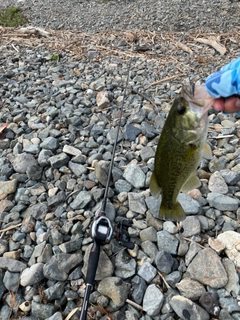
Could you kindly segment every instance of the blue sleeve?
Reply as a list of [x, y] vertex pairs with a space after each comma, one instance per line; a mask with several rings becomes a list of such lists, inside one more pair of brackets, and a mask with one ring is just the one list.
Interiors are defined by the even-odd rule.
[[221, 68], [221, 70], [215, 73], [214, 73], [207, 77], [205, 84], [207, 92], [214, 98], [218, 98], [221, 97], [225, 98], [234, 95], [240, 95], [240, 58], [236, 59], [238, 60], [235, 60]]

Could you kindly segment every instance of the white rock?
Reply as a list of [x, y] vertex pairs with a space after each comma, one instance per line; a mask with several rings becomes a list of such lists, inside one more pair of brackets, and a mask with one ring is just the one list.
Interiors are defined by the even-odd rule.
[[217, 239], [223, 244], [225, 248], [225, 252], [230, 260], [233, 261], [237, 268], [238, 267], [239, 269], [240, 265], [240, 234], [234, 231], [227, 231], [223, 233], [218, 235]]
[[0, 181], [0, 200], [2, 200], [6, 198], [7, 196], [8, 195], [15, 192], [17, 187], [17, 180], [15, 179], [8, 181]]
[[108, 107], [109, 105], [108, 93], [105, 91], [102, 91], [98, 92], [98, 93], [96, 97], [96, 102], [98, 107], [102, 109]]

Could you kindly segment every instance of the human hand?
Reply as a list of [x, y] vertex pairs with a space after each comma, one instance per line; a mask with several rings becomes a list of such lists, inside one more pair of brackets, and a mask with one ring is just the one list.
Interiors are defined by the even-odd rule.
[[211, 96], [215, 99], [213, 105], [214, 108], [219, 111], [224, 111], [228, 113], [231, 113], [240, 111], [240, 58], [239, 58], [221, 68], [221, 70], [215, 73], [214, 73], [207, 77], [205, 85], [206, 89]]

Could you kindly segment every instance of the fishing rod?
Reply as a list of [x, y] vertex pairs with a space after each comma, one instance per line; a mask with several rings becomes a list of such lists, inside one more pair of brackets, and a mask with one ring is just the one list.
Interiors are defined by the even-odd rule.
[[[108, 193], [111, 179], [114, 160], [119, 133], [120, 129], [124, 103], [125, 101], [127, 86], [129, 81], [132, 58], [130, 58], [128, 68], [128, 72], [124, 89], [123, 97], [120, 109], [120, 113], [116, 136], [114, 143], [108, 174], [108, 176], [101, 209], [97, 217], [93, 222], [91, 229], [91, 236], [94, 241], [90, 252], [86, 277], [86, 286], [83, 303], [80, 316], [80, 320], [85, 320], [87, 316], [87, 312], [89, 301], [90, 294], [93, 287], [95, 277], [97, 269], [100, 253], [100, 246], [109, 243], [112, 237], [113, 233], [113, 227], [111, 222], [106, 214], [106, 208], [108, 197]], [[122, 221], [116, 225], [117, 229], [115, 238], [119, 243], [127, 248], [132, 250], [134, 248], [134, 244], [129, 241], [124, 239], [124, 235], [127, 233], [126, 228], [133, 224], [127, 221], [126, 221]]]

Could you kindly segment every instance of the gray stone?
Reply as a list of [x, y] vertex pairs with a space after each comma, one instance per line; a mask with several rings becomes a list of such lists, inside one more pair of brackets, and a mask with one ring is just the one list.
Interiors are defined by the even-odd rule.
[[68, 253], [76, 251], [80, 249], [81, 249], [82, 245], [82, 238], [77, 238], [61, 244], [62, 245], [59, 245], [60, 250], [64, 253]]
[[147, 283], [151, 282], [152, 279], [156, 276], [157, 272], [156, 268], [152, 266], [149, 262], [144, 262], [141, 266], [138, 271], [138, 275], [144, 279]]
[[232, 313], [236, 311], [240, 311], [240, 307], [238, 303], [238, 300], [236, 298], [230, 297], [226, 297], [224, 298], [220, 298], [219, 300], [219, 304], [222, 309], [224, 309], [231, 314]]
[[152, 263], [153, 262], [158, 251], [157, 246], [149, 240], [148, 240], [141, 242], [141, 247], [144, 252], [145, 253], [152, 259]]
[[144, 146], [141, 150], [140, 154], [143, 161], [146, 162], [150, 159], [154, 157], [155, 156], [155, 152], [151, 147], [147, 146], [145, 148]]
[[148, 240], [152, 242], [157, 242], [157, 232], [154, 228], [150, 226], [151, 227], [149, 227], [145, 229], [140, 231], [140, 237], [141, 241], [146, 241]]
[[106, 186], [108, 178], [108, 174], [109, 162], [108, 162], [101, 160], [95, 164], [95, 175], [97, 180], [104, 186]]
[[174, 259], [168, 251], [165, 251], [160, 249], [160, 251], [158, 251], [155, 258], [155, 262], [156, 266], [159, 271], [164, 273], [167, 274], [172, 273], [170, 272], [174, 271], [174, 266], [176, 270], [177, 263], [176, 259]]
[[176, 286], [182, 296], [189, 299], [193, 301], [199, 299], [203, 293], [207, 292], [206, 291], [203, 285], [198, 282], [199, 281], [192, 280], [188, 278], [183, 278]]
[[69, 271], [71, 270], [79, 264], [81, 263], [82, 259], [82, 255], [79, 253], [71, 254], [59, 253], [55, 255], [44, 265], [43, 269], [43, 273], [46, 278], [52, 280], [60, 281], [64, 281], [67, 279]]
[[236, 172], [229, 169], [224, 169], [220, 171], [221, 176], [222, 176], [227, 184], [227, 185], [232, 186], [236, 185], [239, 182], [240, 178], [239, 174]]
[[196, 255], [198, 252], [202, 250], [202, 248], [195, 242], [191, 242], [189, 246], [189, 249], [185, 256], [185, 262], [186, 266], [188, 266], [192, 260]]
[[24, 270], [27, 266], [26, 264], [20, 261], [15, 260], [13, 259], [2, 257], [0, 257], [0, 269], [6, 269], [11, 272], [20, 272]]
[[144, 295], [143, 302], [143, 310], [150, 316], [156, 316], [159, 314], [163, 303], [164, 297], [162, 293], [155, 284], [152, 284], [148, 286], [146, 291]]
[[189, 265], [187, 271], [189, 274], [191, 279], [196, 280], [205, 285], [209, 285], [211, 287], [216, 289], [224, 287], [227, 284], [228, 280], [227, 274], [223, 266], [219, 257], [216, 252], [209, 248], [205, 248], [199, 252]]
[[199, 300], [199, 302], [209, 314], [216, 316], [218, 316], [220, 311], [220, 308], [218, 302], [218, 298], [215, 293], [210, 292], [206, 292], [202, 294]]
[[180, 222], [180, 225], [183, 229], [182, 236], [185, 237], [189, 237], [200, 234], [201, 230], [201, 228], [200, 223], [198, 218], [194, 216], [188, 216], [187, 218]]
[[156, 198], [152, 196], [148, 197], [146, 197], [145, 201], [147, 205], [148, 208], [153, 216], [154, 217], [159, 219], [159, 211], [162, 197], [161, 196], [160, 194], [159, 198]]
[[35, 319], [45, 320], [53, 315], [56, 310], [55, 309], [53, 305], [47, 304], [38, 303], [33, 300], [31, 306], [31, 314], [34, 318]]
[[51, 150], [53, 151], [57, 149], [59, 144], [57, 139], [53, 137], [47, 137], [40, 145], [40, 146], [42, 149]]
[[164, 230], [157, 232], [157, 238], [158, 246], [159, 250], [163, 250], [168, 252], [171, 254], [175, 254], [177, 253], [177, 249], [179, 244], [179, 240], [174, 236], [169, 233], [165, 230]]
[[141, 123], [141, 127], [143, 135], [144, 135], [148, 138], [153, 138], [158, 135], [159, 135], [159, 131], [158, 131], [153, 127], [155, 126], [150, 125], [148, 122], [144, 121]]
[[65, 197], [65, 192], [63, 191], [58, 192], [56, 195], [55, 195], [48, 198], [47, 201], [49, 207], [53, 207], [56, 206], [65, 201], [66, 195]]
[[120, 278], [125, 279], [129, 278], [135, 274], [136, 266], [136, 262], [134, 258], [130, 258], [132, 257], [124, 250], [125, 251], [121, 251], [116, 255], [115, 262], [115, 275]]
[[87, 172], [87, 168], [84, 165], [75, 163], [71, 161], [69, 161], [68, 166], [71, 170], [77, 177], [81, 177], [81, 175]]
[[179, 295], [176, 295], [171, 299], [170, 304], [173, 309], [178, 316], [182, 319], [186, 319], [203, 320], [209, 320], [210, 318], [209, 314], [202, 308], [190, 300], [186, 298]]
[[141, 214], [145, 214], [146, 210], [147, 210], [146, 205], [144, 200], [144, 196], [140, 193], [136, 193], [130, 192], [128, 193], [129, 209], [133, 212], [139, 213]]
[[98, 291], [102, 294], [110, 298], [117, 307], [122, 307], [125, 303], [129, 293], [130, 289], [130, 284], [127, 283], [121, 280], [120, 278], [116, 277], [108, 277], [102, 280], [101, 280], [98, 286]]
[[69, 162], [70, 159], [68, 155], [67, 154], [62, 152], [62, 153], [49, 157], [49, 159], [48, 159], [52, 167], [52, 168], [57, 169], [65, 165]]
[[235, 266], [233, 262], [227, 258], [223, 258], [225, 259], [222, 259], [222, 263], [227, 273], [228, 277], [228, 282], [225, 288], [229, 293], [235, 293], [236, 297], [239, 294], [240, 290], [239, 279]]
[[12, 163], [13, 165], [14, 170], [19, 173], [26, 173], [27, 168], [32, 165], [36, 165], [37, 163], [37, 162], [33, 155], [26, 153], [22, 153], [18, 155], [14, 158], [14, 159]]
[[40, 166], [36, 165], [32, 165], [27, 168], [26, 172], [28, 179], [36, 181], [40, 180], [42, 175], [42, 168]]
[[165, 276], [165, 279], [170, 286], [174, 288], [175, 288], [177, 283], [181, 280], [182, 276], [181, 272], [179, 271], [173, 271], [173, 272]]
[[52, 286], [51, 286], [43, 291], [46, 296], [48, 300], [49, 301], [59, 299], [63, 298], [62, 297], [64, 292], [65, 284], [64, 282], [57, 282], [57, 283]]
[[178, 197], [178, 199], [186, 215], [193, 215], [200, 214], [202, 209], [201, 206], [198, 201], [194, 199], [188, 195], [184, 193], [180, 193]]
[[86, 191], [81, 191], [76, 197], [73, 201], [73, 202], [70, 203], [70, 207], [74, 210], [85, 208], [90, 202], [92, 200], [92, 196], [90, 192]]
[[116, 181], [114, 186], [118, 193], [124, 192], [128, 192], [132, 189], [132, 185], [128, 182], [126, 180], [120, 179]]
[[215, 208], [222, 211], [234, 211], [238, 209], [239, 204], [239, 200], [226, 195], [225, 195], [218, 193], [212, 193], [214, 192], [207, 194], [207, 199], [210, 205]]
[[61, 312], [57, 312], [55, 313], [50, 317], [49, 317], [44, 320], [62, 320], [63, 319], [62, 316]]
[[123, 136], [125, 140], [135, 141], [137, 137], [141, 132], [141, 129], [140, 129], [136, 127], [131, 124], [126, 124], [124, 127]]
[[138, 189], [144, 187], [145, 181], [145, 175], [144, 173], [138, 165], [133, 163], [129, 163], [124, 171], [123, 177], [131, 184], [136, 188]]
[[49, 164], [49, 158], [53, 156], [53, 154], [51, 150], [47, 150], [43, 149], [39, 152], [38, 157], [38, 162], [41, 167], [43, 167]]
[[123, 139], [123, 135], [121, 131], [119, 131], [119, 133], [117, 128], [113, 128], [115, 129], [111, 129], [108, 133], [107, 136], [107, 140], [108, 140], [110, 144], [114, 144], [115, 141], [117, 137], [117, 131], [118, 133], [118, 137], [117, 142], [119, 142]]
[[171, 221], [165, 221], [163, 224], [163, 230], [165, 230], [169, 233], [172, 234], [176, 234], [178, 231], [178, 229], [176, 225]]
[[131, 295], [133, 299], [137, 304], [141, 304], [143, 297], [147, 287], [146, 283], [143, 279], [143, 278], [136, 275], [132, 280], [131, 282], [132, 286], [131, 285], [132, 290]]
[[3, 279], [3, 283], [7, 290], [14, 292], [18, 292], [17, 291], [19, 287], [19, 279], [20, 273], [14, 272], [15, 273], [7, 271], [6, 271]]
[[21, 274], [20, 279], [20, 284], [25, 287], [28, 286], [33, 285], [39, 282], [44, 278], [43, 271], [43, 263], [37, 263], [28, 268], [24, 269]]

